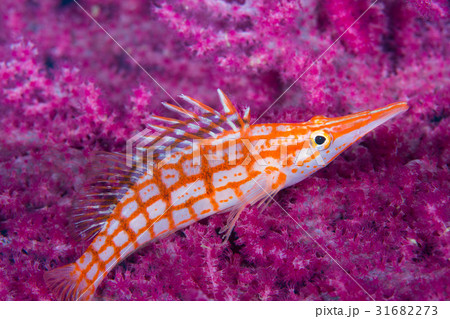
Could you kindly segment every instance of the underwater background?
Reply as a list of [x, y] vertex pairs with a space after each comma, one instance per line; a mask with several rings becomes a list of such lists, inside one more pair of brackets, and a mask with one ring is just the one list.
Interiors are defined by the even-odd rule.
[[[448, 300], [450, 291], [449, 210], [450, 111], [449, 10], [448, 1], [402, 0], [379, 0], [370, 8], [372, 1], [204, 0], [169, 1], [149, 0], [79, 0], [79, 4], [101, 24], [170, 95], [187, 94], [215, 108], [219, 103], [215, 89], [222, 88], [241, 112], [248, 105], [255, 120], [295, 81], [299, 80], [260, 118], [259, 123], [305, 121], [316, 115], [339, 116], [407, 100], [411, 109], [363, 138], [324, 169], [302, 182], [279, 193], [276, 199], [375, 300]], [[94, 151], [124, 152], [126, 140], [150, 123], [150, 114], [168, 116], [159, 103], [171, 99], [75, 2], [68, 0], [1, 0], [0, 7], [0, 300], [53, 300], [43, 280], [44, 271], [75, 261], [88, 245], [71, 237], [68, 213], [76, 195], [86, 181], [86, 166]], [[242, 214], [228, 243], [223, 244], [218, 231], [226, 222], [227, 214], [217, 215], [197, 223], [135, 253], [112, 270], [96, 292], [98, 300], [368, 300], [366, 293], [275, 204], [263, 212], [249, 206]], [[367, 10], [346, 33], [339, 37]]]

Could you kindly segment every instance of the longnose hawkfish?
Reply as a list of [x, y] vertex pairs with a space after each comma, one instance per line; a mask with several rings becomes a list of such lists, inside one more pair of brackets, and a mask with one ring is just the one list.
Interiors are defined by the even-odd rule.
[[[230, 212], [227, 223], [221, 231], [227, 239], [245, 206], [259, 203], [263, 208], [278, 191], [301, 181], [332, 161], [347, 148], [373, 129], [408, 109], [406, 102], [400, 102], [370, 111], [365, 111], [337, 118], [315, 117], [305, 123], [285, 124], [250, 124], [250, 111], [247, 107], [242, 118], [227, 96], [219, 88], [218, 92], [224, 112], [219, 112], [194, 99], [184, 95], [179, 96], [199, 110], [195, 113], [174, 105], [163, 103], [168, 109], [188, 118], [184, 120], [153, 116], [155, 120], [165, 122], [169, 126], [149, 125], [156, 133], [145, 135], [140, 147], [148, 152], [136, 155], [109, 154], [103, 157], [106, 161], [101, 164], [106, 170], [104, 176], [91, 184], [97, 192], [87, 194], [73, 214], [75, 229], [93, 240], [82, 256], [73, 263], [47, 272], [44, 277], [48, 285], [60, 299], [79, 300], [92, 299], [96, 289], [111, 269], [133, 252], [147, 244], [188, 226], [199, 220], [220, 212]], [[127, 163], [132, 158], [132, 164]]]

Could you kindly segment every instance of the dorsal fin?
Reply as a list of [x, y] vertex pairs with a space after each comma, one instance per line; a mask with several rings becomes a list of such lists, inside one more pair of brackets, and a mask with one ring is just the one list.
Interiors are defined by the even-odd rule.
[[88, 165], [87, 181], [77, 195], [73, 205], [73, 210], [70, 216], [73, 228], [73, 234], [75, 238], [89, 240], [95, 236], [101, 229], [116, 205], [129, 189], [144, 172], [136, 163], [136, 158], [131, 161], [133, 163], [131, 167], [127, 165], [127, 155], [117, 153], [97, 152]]
[[241, 117], [239, 115], [236, 109], [229, 99], [223, 92], [222, 90], [218, 89], [217, 89], [220, 99], [224, 111], [227, 116], [227, 121], [231, 121], [234, 124], [238, 124], [238, 128], [239, 126], [241, 128], [245, 126], [245, 124]]
[[244, 112], [243, 120], [245, 124], [245, 127], [248, 127], [250, 124], [251, 117], [250, 114], [250, 107], [247, 107]]
[[[223, 123], [227, 124], [229, 127], [235, 131], [238, 131], [246, 126], [245, 122], [239, 115], [236, 109], [229, 99], [221, 89], [217, 89], [218, 94], [225, 114], [221, 114], [221, 113], [204, 104], [197, 100], [185, 95], [180, 95], [181, 98], [192, 105], [197, 107], [204, 113], [208, 114], [208, 117], [213, 120], [220, 125]], [[216, 115], [212, 119], [211, 115]]]
[[150, 124], [148, 126], [158, 132], [158, 135], [146, 136], [146, 142], [142, 149], [156, 148], [154, 153], [153, 151], [154, 160], [160, 160], [166, 157], [166, 149], [170, 147], [172, 151], [178, 151], [192, 144], [192, 139], [197, 139], [216, 138], [218, 134], [222, 133], [230, 129], [237, 132], [249, 126], [250, 116], [249, 108], [248, 107], [243, 120], [239, 115], [236, 109], [227, 96], [219, 89], [217, 90], [224, 110], [224, 115], [199, 101], [185, 95], [179, 95], [182, 99], [199, 109], [201, 114], [186, 110], [178, 106], [163, 102], [165, 107], [187, 118], [185, 121], [181, 120], [158, 116], [152, 116], [152, 118], [169, 125], [168, 127]]

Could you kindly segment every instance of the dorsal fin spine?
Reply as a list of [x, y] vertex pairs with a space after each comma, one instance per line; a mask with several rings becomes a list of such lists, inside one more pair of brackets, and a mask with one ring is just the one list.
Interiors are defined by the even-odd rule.
[[239, 115], [236, 109], [229, 98], [227, 97], [221, 89], [217, 89], [221, 102], [227, 114], [236, 114], [238, 122], [241, 127], [244, 127], [245, 125], [242, 119]]
[[154, 115], [151, 115], [150, 118], [156, 120], [167, 123], [174, 124], [178, 124], [183, 123], [182, 121], [175, 119], [168, 118]]
[[249, 127], [251, 117], [250, 119], [250, 107], [247, 107], [245, 110], [243, 118], [246, 127]]
[[[177, 106], [170, 104], [171, 103], [162, 102], [163, 105], [170, 110], [174, 111], [181, 114], [186, 117], [191, 117], [191, 118], [196, 124], [200, 124], [198, 122], [208, 122], [209, 124], [214, 126], [214, 128], [219, 128], [220, 126], [211, 123], [215, 123], [214, 122], [207, 118], [202, 116], [183, 109]], [[223, 117], [223, 120], [226, 120], [226, 118], [216, 111], [212, 111], [214, 112], [211, 114], [215, 114], [220, 117]], [[190, 99], [187, 96], [188, 100]], [[186, 96], [183, 97], [186, 98]]]
[[194, 119], [198, 117], [196, 114], [186, 110], [182, 108], [166, 102], [162, 102], [163, 105], [170, 110], [179, 113], [184, 116], [186, 117], [190, 117]]
[[215, 110], [201, 102], [195, 99], [190, 97], [183, 94], [181, 94], [180, 97], [187, 102], [201, 109], [202, 110], [213, 114], [220, 115], [220, 113], [219, 113]]
[[[213, 109], [197, 100], [185, 95], [180, 95], [180, 97], [192, 105], [196, 106], [203, 110], [204, 111], [209, 113], [218, 118], [216, 118], [216, 119], [228, 124], [235, 132], [236, 130], [236, 125], [230, 125], [229, 122], [226, 117], [219, 112]], [[224, 131], [222, 127], [221, 129], [222, 133]], [[221, 127], [219, 126], [213, 122], [216, 125], [214, 126]]]

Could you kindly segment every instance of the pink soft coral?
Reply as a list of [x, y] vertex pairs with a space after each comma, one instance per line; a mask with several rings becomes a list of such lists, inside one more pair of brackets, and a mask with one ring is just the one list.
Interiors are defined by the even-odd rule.
[[[379, 106], [407, 98], [411, 110], [387, 126], [377, 129], [330, 165], [307, 180], [280, 193], [276, 199], [376, 300], [448, 299], [450, 283], [448, 239], [449, 123], [448, 4], [444, 1], [379, 1], [261, 118], [266, 122], [300, 122], [318, 114], [336, 116]], [[71, 240], [66, 212], [85, 179], [84, 167], [92, 150], [124, 151], [125, 140], [144, 127], [151, 113], [163, 114], [158, 102], [171, 99], [73, 2], [57, 0], [31, 1], [4, 0], [0, 2], [0, 135], [0, 300], [52, 299], [41, 277], [44, 271], [73, 261], [83, 252], [84, 244]], [[231, 95], [240, 109], [250, 104], [255, 119], [290, 86], [372, 3], [368, 1], [322, 1], [315, 3], [303, 1], [183, 1], [106, 0], [79, 2], [172, 95], [184, 93], [216, 106], [215, 88], [219, 87]], [[225, 300], [356, 300], [369, 298], [276, 204], [262, 214], [255, 208], [246, 209], [228, 243], [222, 246], [218, 231], [226, 219], [219, 215], [196, 224], [133, 255], [111, 272], [96, 294], [99, 299], [132, 300]]]

